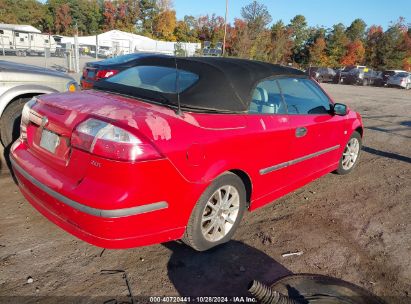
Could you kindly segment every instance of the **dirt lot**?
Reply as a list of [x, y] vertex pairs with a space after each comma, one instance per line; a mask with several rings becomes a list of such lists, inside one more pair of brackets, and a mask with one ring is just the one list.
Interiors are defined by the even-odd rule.
[[[134, 296], [191, 295], [246, 295], [247, 285], [251, 279], [258, 279], [269, 284], [282, 275], [293, 273], [318, 273], [341, 278], [359, 285], [384, 298], [388, 303], [411, 303], [411, 91], [381, 88], [323, 85], [337, 101], [347, 103], [363, 115], [365, 123], [365, 142], [360, 164], [354, 172], [346, 177], [330, 174], [281, 199], [274, 203], [247, 215], [235, 236], [235, 240], [226, 245], [204, 253], [196, 253], [178, 242], [128, 250], [102, 250], [78, 240], [47, 221], [26, 202], [9, 175], [0, 177], [0, 302], [54, 302], [61, 300], [85, 303], [92, 300], [100, 303], [127, 296], [127, 285], [121, 274], [102, 274], [101, 270], [125, 270]], [[303, 251], [303, 255], [283, 258], [281, 253]], [[10, 296], [27, 296], [22, 298]]]

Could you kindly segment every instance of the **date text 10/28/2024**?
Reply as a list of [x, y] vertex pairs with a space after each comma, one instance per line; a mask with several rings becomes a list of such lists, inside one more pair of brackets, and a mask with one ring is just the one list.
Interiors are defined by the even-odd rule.
[[200, 296], [196, 297], [172, 296], [154, 296], [149, 298], [150, 303], [255, 303], [258, 301], [254, 297], [234, 296], [235, 297], [213, 296]]

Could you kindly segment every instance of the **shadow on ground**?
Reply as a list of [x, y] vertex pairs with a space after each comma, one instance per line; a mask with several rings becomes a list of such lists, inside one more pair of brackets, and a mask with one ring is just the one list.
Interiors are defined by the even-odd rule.
[[362, 148], [363, 151], [369, 153], [380, 156], [409, 163], [411, 163], [411, 158], [409, 157], [394, 153], [390, 152], [387, 152], [375, 149], [370, 147], [364, 146]]
[[197, 252], [186, 246], [178, 242], [171, 242], [163, 245], [173, 252], [168, 264], [168, 275], [171, 281], [181, 296], [250, 296], [247, 290], [250, 282], [255, 279], [268, 284], [272, 283], [281, 277], [292, 273], [279, 263], [266, 254], [239, 241], [231, 241], [228, 243], [205, 252]]

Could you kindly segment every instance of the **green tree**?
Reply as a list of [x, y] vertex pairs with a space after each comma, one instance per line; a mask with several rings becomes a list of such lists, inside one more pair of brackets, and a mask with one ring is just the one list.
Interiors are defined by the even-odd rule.
[[137, 25], [138, 32], [143, 35], [150, 36], [148, 37], [153, 37], [154, 33], [154, 21], [157, 17], [160, 12], [159, 8], [157, 4], [156, 0], [140, 0], [139, 3], [139, 8], [140, 14], [139, 19]]
[[334, 25], [331, 31], [327, 37], [327, 45], [329, 60], [331, 66], [336, 67], [340, 66], [341, 59], [343, 58], [346, 52], [346, 47], [349, 42], [349, 40], [345, 32], [345, 26], [341, 23]]
[[280, 63], [285, 64], [291, 61], [292, 49], [293, 46], [292, 35], [290, 28], [285, 26], [285, 25], [281, 19], [272, 25], [271, 30], [271, 40], [269, 53], [270, 55], [270, 61], [274, 63]]
[[176, 38], [177, 41], [192, 42], [197, 42], [199, 41], [198, 36], [196, 30], [196, 25], [197, 21], [195, 17], [186, 15], [183, 20], [177, 22], [176, 26], [174, 30], [174, 34]]
[[0, 0], [0, 23], [22, 24], [26, 24], [31, 25], [43, 31], [47, 31], [47, 27], [45, 23], [46, 7], [41, 3], [35, 0], [24, 0], [20, 1], [10, 0]]
[[382, 39], [379, 40], [377, 47], [378, 48], [377, 55], [380, 59], [380, 68], [387, 69], [389, 68], [394, 69], [398, 69], [402, 68], [407, 51], [404, 48], [404, 30], [401, 25], [398, 21], [397, 23], [391, 25], [384, 33]]
[[364, 40], [366, 31], [366, 24], [362, 19], [356, 18], [346, 30], [346, 34], [348, 38], [352, 41], [359, 40]]
[[291, 29], [293, 42], [292, 57], [293, 61], [299, 63], [305, 63], [309, 60], [306, 52], [304, 53], [305, 45], [309, 37], [309, 31], [307, 25], [306, 18], [302, 15], [298, 15], [292, 18], [288, 27]]

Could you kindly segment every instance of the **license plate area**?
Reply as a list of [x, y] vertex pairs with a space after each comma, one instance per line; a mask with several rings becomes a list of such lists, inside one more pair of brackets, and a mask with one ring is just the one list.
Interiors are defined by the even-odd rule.
[[40, 143], [40, 147], [41, 147], [50, 152], [54, 154], [58, 145], [60, 144], [60, 138], [57, 134], [46, 129], [43, 129], [42, 131]]
[[91, 70], [88, 70], [87, 78], [92, 79], [95, 77], [95, 69]]

